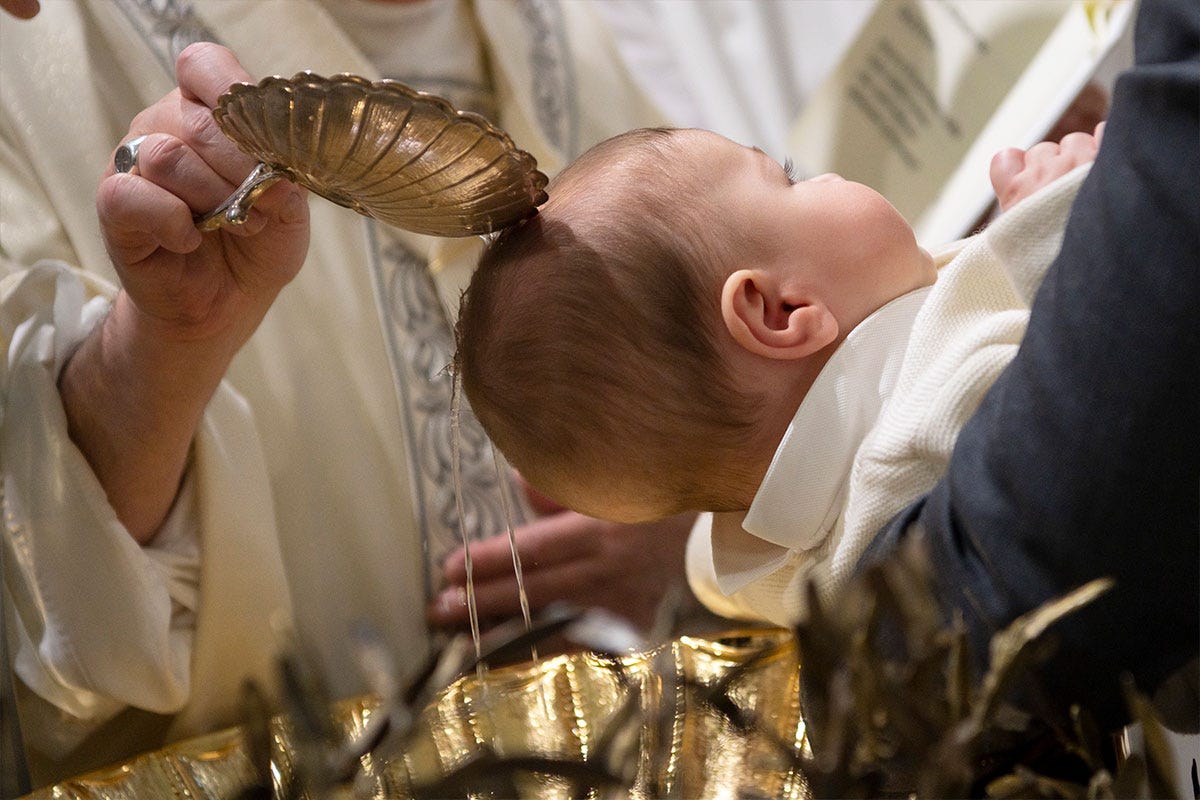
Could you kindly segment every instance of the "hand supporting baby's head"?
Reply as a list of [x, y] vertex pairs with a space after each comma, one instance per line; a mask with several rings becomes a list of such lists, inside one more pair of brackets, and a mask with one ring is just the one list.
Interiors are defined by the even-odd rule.
[[485, 253], [465, 296], [458, 323], [460, 367], [465, 393], [491, 438], [532, 483], [562, 503], [593, 515], [640, 520], [710, 505], [701, 476], [716, 471], [721, 452], [737, 448], [756, 399], [732, 382], [719, 351], [721, 260], [726, 255], [714, 247], [705, 205], [698, 201], [703, 178], [689, 168], [670, 132], [642, 129], [602, 143], [572, 164], [549, 187], [550, 199], [535, 217], [500, 234]]

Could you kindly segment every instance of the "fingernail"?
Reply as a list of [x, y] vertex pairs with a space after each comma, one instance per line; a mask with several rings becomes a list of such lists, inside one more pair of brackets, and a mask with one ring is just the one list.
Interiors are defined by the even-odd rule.
[[285, 224], [296, 224], [303, 221], [307, 212], [307, 204], [305, 196], [300, 191], [293, 191], [289, 196], [280, 209], [278, 217], [281, 222]]
[[444, 591], [437, 597], [436, 602], [437, 608], [443, 612], [449, 612], [460, 609], [466, 605], [466, 593], [464, 587], [453, 587]]
[[203, 241], [203, 234], [193, 225], [188, 225], [183, 234], [181, 244], [182, 246], [181, 253], [190, 253], [199, 248]]

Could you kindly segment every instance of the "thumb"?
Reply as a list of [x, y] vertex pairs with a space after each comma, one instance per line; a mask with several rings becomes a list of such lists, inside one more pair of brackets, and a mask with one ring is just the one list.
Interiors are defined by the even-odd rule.
[[201, 102], [210, 108], [215, 107], [219, 98], [233, 83], [250, 82], [251, 78], [233, 53], [228, 48], [208, 42], [201, 42], [190, 45], [181, 52], [176, 61], [176, 78], [184, 98]]
[[1002, 208], [1006, 208], [1012, 195], [1014, 178], [1025, 168], [1025, 151], [1018, 148], [1007, 148], [996, 153], [991, 160], [989, 174], [993, 188]]

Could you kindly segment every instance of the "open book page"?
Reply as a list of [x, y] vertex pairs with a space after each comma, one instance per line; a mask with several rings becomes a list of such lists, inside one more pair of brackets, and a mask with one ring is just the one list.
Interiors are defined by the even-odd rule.
[[920, 242], [934, 247], [963, 236], [993, 200], [987, 169], [993, 153], [1007, 146], [1028, 147], [1041, 139], [1071, 102], [1129, 22], [1131, 0], [890, 0], [880, 3], [836, 70], [795, 122], [788, 141], [791, 158], [807, 174], [834, 172], [877, 188], [912, 222]]

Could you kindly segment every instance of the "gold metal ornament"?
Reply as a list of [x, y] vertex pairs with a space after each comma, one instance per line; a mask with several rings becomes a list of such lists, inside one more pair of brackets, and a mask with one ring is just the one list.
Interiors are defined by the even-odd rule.
[[[807, 754], [805, 716], [800, 704], [798, 655], [792, 637], [783, 630], [735, 631], [715, 639], [680, 637], [652, 652], [630, 655], [615, 661], [584, 651], [461, 677], [442, 690], [422, 712], [401, 752], [366, 754], [358, 765], [362, 773], [355, 785], [315, 795], [336, 798], [516, 797], [551, 800], [576, 796], [568, 780], [537, 772], [537, 763], [587, 766], [600, 750], [612, 750], [631, 772], [622, 776], [625, 796], [638, 800], [669, 796], [701, 799], [737, 796], [805, 800], [811, 796], [806, 778], [779, 758], [779, 746]], [[296, 790], [295, 777], [312, 757], [294, 723], [281, 716], [263, 721], [267, 751], [256, 755], [250, 725], [194, 738], [35, 792], [25, 800], [138, 800], [151, 797], [167, 800], [228, 800], [269, 795], [248, 792], [255, 779], [255, 761], [269, 759], [275, 797], [313, 796]], [[338, 738], [351, 742], [370, 730], [383, 711], [377, 698], [362, 697], [335, 703], [329, 720]], [[523, 761], [534, 767], [516, 782], [514, 792], [465, 791], [467, 777], [479, 784]], [[761, 731], [739, 730], [706, 696], [718, 687], [727, 701], [762, 718]], [[604, 744], [615, 732], [628, 739], [621, 747]]]
[[[465, 636], [450, 640], [425, 676], [401, 690], [332, 704], [316, 681], [284, 680], [286, 713], [272, 717], [257, 691], [243, 697], [243, 726], [185, 742], [38, 791], [25, 800], [139, 800], [144, 797], [211, 800], [269, 797], [370, 798], [408, 800], [607, 797], [805, 800], [812, 797], [1173, 797], [1174, 757], [1149, 699], [1127, 686], [1130, 711], [1146, 733], [1146, 753], [1124, 752], [1111, 772], [1103, 732], [1079, 706], [1063, 718], [1046, 703], [1040, 716], [1013, 705], [1005, 687], [1039, 679], [1035, 664], [1045, 653], [1046, 628], [1107, 592], [1112, 581], [1099, 578], [1016, 619], [992, 638], [990, 670], [977, 684], [968, 673], [965, 628], [958, 619], [945, 626], [933, 589], [923, 539], [911, 538], [884, 563], [871, 566], [828, 608], [810, 585], [810, 615], [793, 630], [741, 630], [711, 640], [680, 635], [652, 648], [619, 654], [610, 645], [481, 671], [482, 655]], [[559, 635], [592, 612], [545, 613], [526, 634], [503, 633], [485, 652], [500, 663], [531, 643], [530, 634]], [[894, 649], [880, 638], [883, 624], [904, 643]], [[579, 640], [608, 641], [587, 625]], [[303, 661], [291, 656], [289, 674], [304, 675]]]
[[236, 84], [220, 98], [213, 114], [223, 132], [245, 152], [262, 162], [227, 201], [197, 222], [202, 231], [242, 223], [257, 197], [279, 178], [287, 178], [333, 202], [405, 230], [447, 238], [491, 233], [528, 217], [545, 199], [546, 176], [537, 170], [535, 157], [516, 147], [508, 135], [478, 114], [456, 110], [448, 101], [389, 80], [373, 82], [353, 74], [340, 74], [327, 78], [305, 71], [290, 78], [268, 77], [256, 84]]

